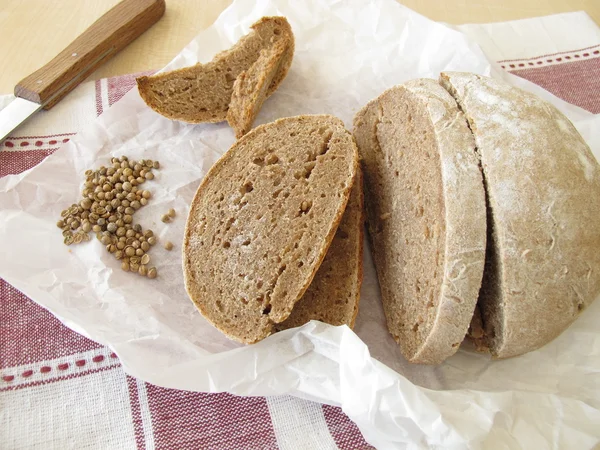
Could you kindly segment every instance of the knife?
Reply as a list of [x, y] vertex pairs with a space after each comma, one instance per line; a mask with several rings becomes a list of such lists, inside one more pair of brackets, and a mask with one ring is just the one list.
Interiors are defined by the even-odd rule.
[[0, 143], [4, 140], [14, 129], [40, 109], [50, 109], [85, 79], [88, 75], [139, 36], [163, 16], [165, 9], [165, 0], [123, 0], [102, 16], [53, 59], [41, 68], [18, 83], [14, 90], [15, 99], [6, 107], [0, 111]]

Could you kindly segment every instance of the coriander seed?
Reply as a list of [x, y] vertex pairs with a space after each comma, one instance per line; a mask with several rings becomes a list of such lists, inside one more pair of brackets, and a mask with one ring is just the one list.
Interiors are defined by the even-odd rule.
[[173, 245], [170, 241], [166, 241], [164, 244], [164, 248], [169, 251], [171, 251], [173, 249]]

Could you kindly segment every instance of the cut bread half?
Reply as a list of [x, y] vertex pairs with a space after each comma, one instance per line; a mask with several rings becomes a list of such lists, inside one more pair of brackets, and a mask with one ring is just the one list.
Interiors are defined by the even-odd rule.
[[325, 115], [286, 118], [255, 128], [235, 143], [210, 170], [201, 183], [192, 202], [186, 225], [183, 246], [183, 266], [186, 289], [192, 300], [206, 319], [231, 338], [244, 343], [257, 342], [275, 331], [275, 324], [283, 322], [309, 286], [329, 247], [344, 212], [357, 171], [358, 157], [355, 141], [339, 119]]
[[440, 82], [455, 98], [470, 124], [481, 159], [488, 199], [488, 225], [490, 233], [485, 271], [478, 307], [481, 317], [474, 317], [471, 336], [479, 348], [486, 348], [497, 358], [516, 356], [534, 350], [551, 341], [570, 325], [575, 319], [600, 293], [600, 168], [589, 148], [569, 120], [552, 105], [536, 96], [497, 80], [469, 73], [442, 73]]
[[[263, 84], [268, 78], [268, 86], [260, 86], [260, 95], [255, 95], [255, 101], [261, 103], [274, 92], [287, 74], [292, 61], [294, 50], [294, 38], [290, 25], [285, 17], [264, 17], [251, 26], [252, 31], [237, 42], [233, 47], [218, 54], [210, 62], [150, 76], [143, 76], [136, 79], [140, 95], [147, 105], [160, 114], [171, 119], [192, 123], [225, 121], [227, 117], [236, 79], [243, 73], [245, 78], [260, 79]], [[259, 108], [246, 101], [241, 106], [249, 108], [255, 115]], [[242, 125], [247, 129], [247, 119]]]
[[485, 194], [474, 139], [466, 120], [451, 95], [434, 80], [423, 79], [411, 81], [387, 91], [364, 107], [354, 118], [354, 131], [364, 172], [365, 200], [373, 257], [377, 271], [388, 329], [398, 343], [403, 355], [411, 362], [432, 364], [439, 363], [457, 351], [468, 329], [477, 300], [484, 267], [486, 240]]
[[362, 175], [359, 168], [344, 214], [327, 253], [309, 287], [303, 296], [295, 305], [289, 317], [284, 321], [275, 326], [278, 331], [303, 325], [311, 320], [318, 320], [335, 326], [346, 325], [353, 329], [358, 311], [363, 273], [363, 256], [364, 222]]

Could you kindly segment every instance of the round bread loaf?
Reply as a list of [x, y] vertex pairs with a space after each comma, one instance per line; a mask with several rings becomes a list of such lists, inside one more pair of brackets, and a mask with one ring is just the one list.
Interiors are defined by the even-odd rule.
[[481, 330], [477, 343], [499, 358], [515, 356], [534, 350], [551, 341], [570, 325], [575, 319], [600, 293], [600, 167], [585, 142], [569, 120], [552, 105], [536, 96], [497, 80], [469, 73], [442, 73], [440, 82], [455, 98], [470, 124], [481, 159], [488, 200], [488, 221], [489, 233], [485, 272], [479, 303]]

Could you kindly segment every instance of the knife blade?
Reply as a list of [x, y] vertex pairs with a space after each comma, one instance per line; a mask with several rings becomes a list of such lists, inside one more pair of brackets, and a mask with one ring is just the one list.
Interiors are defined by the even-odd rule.
[[123, 0], [102, 16], [53, 59], [37, 71], [20, 81], [16, 86], [14, 92], [16, 98], [0, 111], [0, 143], [16, 128], [40, 109], [50, 109], [85, 79], [88, 75], [139, 36], [163, 16], [165, 9], [165, 0]]

